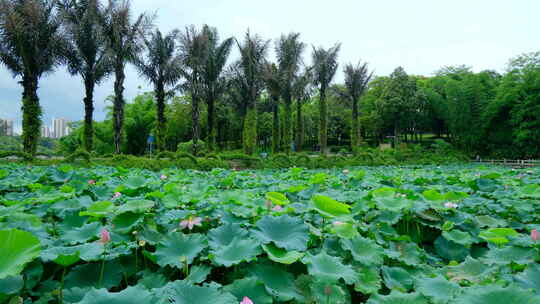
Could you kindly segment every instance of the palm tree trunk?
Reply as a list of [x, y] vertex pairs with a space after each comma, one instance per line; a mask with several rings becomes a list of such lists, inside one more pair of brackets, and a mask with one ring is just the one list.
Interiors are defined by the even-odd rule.
[[254, 105], [250, 105], [247, 109], [246, 115], [244, 120], [243, 135], [243, 139], [244, 153], [248, 155], [252, 155], [255, 151], [256, 144], [257, 138], [257, 113], [256, 109]]
[[199, 100], [197, 96], [192, 96], [192, 103], [191, 101], [192, 107], [191, 111], [192, 117], [192, 153], [193, 155], [197, 155], [198, 151], [198, 141], [200, 137], [199, 114], [200, 116], [199, 109]]
[[116, 64], [115, 73], [115, 80], [114, 87], [115, 95], [113, 109], [114, 136], [115, 153], [120, 155], [121, 151], [122, 137], [122, 133], [124, 118], [124, 106], [125, 102], [123, 97], [123, 93], [124, 89], [123, 85], [125, 77], [124, 70], [124, 64], [121, 60]]
[[214, 150], [216, 146], [216, 131], [217, 129], [214, 124], [215, 124], [215, 101], [213, 96], [209, 96], [207, 100], [207, 104], [208, 108], [207, 112], [208, 136], [208, 146], [210, 150]]
[[360, 143], [360, 132], [359, 128], [358, 111], [358, 100], [357, 98], [353, 98], [352, 109], [352, 118], [351, 143], [353, 152], [357, 149]]
[[285, 104], [284, 111], [285, 109], [284, 121], [283, 144], [283, 151], [286, 153], [290, 153], [291, 149], [292, 137], [292, 101], [290, 96], [286, 96], [285, 99], [284, 106]]
[[85, 89], [86, 95], [83, 101], [84, 103], [85, 109], [84, 128], [84, 132], [83, 141], [86, 151], [91, 152], [93, 148], [93, 137], [94, 133], [93, 128], [93, 110], [94, 112], [93, 99], [94, 87], [95, 83], [93, 78], [89, 77], [85, 79]]
[[304, 138], [303, 118], [302, 115], [302, 102], [301, 100], [297, 100], [297, 118], [296, 125], [297, 123], [296, 130], [296, 149], [299, 153], [302, 149]]
[[159, 82], [156, 87], [155, 94], [156, 92], [157, 106], [157, 130], [156, 134], [157, 142], [157, 150], [161, 151], [165, 150], [165, 136], [166, 128], [165, 105], [165, 94], [163, 82]]
[[321, 85], [320, 93], [319, 112], [320, 116], [319, 119], [320, 123], [319, 134], [319, 142], [320, 146], [321, 154], [326, 154], [327, 144], [327, 115], [326, 92], [326, 87], [322, 86]]
[[272, 152], [274, 153], [278, 153], [280, 149], [280, 135], [279, 114], [279, 107], [278, 103], [279, 97], [277, 98], [273, 98], [273, 111], [272, 132]]
[[39, 103], [39, 99], [37, 94], [38, 84], [38, 78], [24, 74], [22, 82], [23, 88], [22, 101], [23, 123], [23, 131], [22, 135], [24, 152], [34, 155], [37, 150], [37, 143], [40, 135], [41, 119], [42, 110]]

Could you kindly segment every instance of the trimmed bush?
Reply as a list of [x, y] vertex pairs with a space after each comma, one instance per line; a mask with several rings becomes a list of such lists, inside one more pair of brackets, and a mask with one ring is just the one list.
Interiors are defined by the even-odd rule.
[[176, 152], [175, 158], [176, 160], [185, 159], [189, 159], [195, 164], [199, 163], [198, 162], [197, 158], [191, 154], [183, 152], [178, 152], [177, 154]]
[[77, 160], [78, 159], [82, 159], [87, 162], [90, 162], [91, 160], [91, 154], [84, 150], [78, 150], [76, 151], [64, 159], [65, 162], [73, 162]]
[[[193, 141], [191, 140], [187, 142], [178, 143], [177, 148], [177, 152], [188, 153], [192, 154], [193, 150]], [[204, 141], [200, 140], [198, 140], [197, 145], [197, 149], [199, 154], [201, 154], [206, 153], [207, 149], [207, 145]]]
[[155, 156], [156, 159], [162, 159], [166, 158], [170, 159], [174, 159], [178, 156], [173, 152], [169, 151], [162, 151], [158, 153]]

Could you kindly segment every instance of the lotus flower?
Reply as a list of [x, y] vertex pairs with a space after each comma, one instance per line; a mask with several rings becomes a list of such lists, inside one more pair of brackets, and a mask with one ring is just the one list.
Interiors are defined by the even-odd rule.
[[248, 297], [246, 295], [240, 303], [241, 304], [254, 304], [254, 302]]
[[97, 182], [96, 181], [92, 179], [93, 180], [89, 180], [88, 183], [88, 184], [93, 185]]
[[338, 226], [345, 224], [344, 222], [339, 221], [335, 221], [334, 220], [333, 225]]
[[192, 230], [194, 226], [199, 226], [203, 225], [201, 223], [202, 219], [200, 217], [196, 217], [190, 216], [189, 218], [181, 221], [180, 224], [180, 225], [183, 229], [188, 228], [190, 229], [188, 230]]
[[273, 207], [272, 210], [275, 211], [281, 211], [284, 209], [279, 205], [277, 205]]
[[455, 203], [451, 202], [446, 202], [444, 205], [445, 208], [451, 209], [455, 209], [459, 206]]
[[540, 239], [540, 235], [537, 229], [532, 229], [531, 232], [531, 238], [534, 242], [538, 242]]
[[347, 169], [345, 169], [341, 172], [346, 175], [347, 174], [351, 172]]
[[102, 229], [100, 235], [100, 241], [102, 244], [106, 244], [110, 242], [111, 240], [110, 234], [108, 230], [104, 229]]
[[164, 180], [168, 178], [168, 176], [163, 174], [160, 176], [161, 181], [162, 180]]
[[113, 199], [119, 198], [122, 194], [119, 192], [115, 192], [113, 196]]

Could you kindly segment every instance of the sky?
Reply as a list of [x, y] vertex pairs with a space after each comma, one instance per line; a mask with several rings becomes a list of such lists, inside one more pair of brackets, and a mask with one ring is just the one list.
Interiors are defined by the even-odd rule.
[[[274, 42], [282, 33], [299, 32], [302, 39], [308, 46], [304, 55], [305, 63], [310, 64], [312, 45], [329, 47], [340, 41], [342, 47], [339, 56], [340, 67], [334, 81], [339, 82], [343, 81], [343, 68], [345, 64], [366, 61], [377, 76], [388, 75], [398, 66], [404, 67], [407, 73], [428, 76], [443, 66], [462, 65], [471, 66], [475, 72], [487, 69], [503, 72], [509, 59], [523, 53], [540, 50], [540, 37], [537, 32], [540, 27], [540, 0], [451, 0], [379, 0], [375, 1], [355, 0], [272, 0], [132, 0], [134, 13], [156, 13], [155, 25], [163, 32], [192, 25], [199, 27], [205, 24], [217, 27], [222, 38], [233, 36], [241, 40], [247, 29]], [[40, 80], [38, 93], [43, 110], [43, 123], [50, 126], [52, 118], [65, 118], [73, 121], [82, 120], [84, 111], [83, 102], [84, 89], [80, 76], [70, 76], [61, 66], [53, 73], [46, 75]], [[15, 120], [15, 131], [20, 133], [22, 116], [20, 98], [22, 90], [18, 82], [6, 68], [0, 65], [0, 118]], [[130, 66], [126, 69], [125, 96], [128, 101], [139, 93], [152, 90], [151, 84], [139, 77], [135, 69]], [[112, 94], [114, 75], [95, 89], [95, 120], [105, 119], [106, 97]], [[229, 61], [234, 61], [238, 53], [234, 51]]]

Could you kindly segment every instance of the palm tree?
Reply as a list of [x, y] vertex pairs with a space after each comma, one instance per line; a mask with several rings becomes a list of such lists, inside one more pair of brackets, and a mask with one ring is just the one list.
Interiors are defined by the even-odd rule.
[[179, 32], [174, 30], [164, 37], [158, 29], [149, 35], [149, 37], [144, 39], [147, 55], [147, 60], [140, 58], [135, 60], [135, 64], [138, 69], [141, 76], [149, 80], [154, 86], [154, 92], [157, 103], [157, 131], [156, 133], [158, 150], [165, 150], [165, 145], [166, 119], [165, 114], [165, 99], [168, 94], [167, 88], [175, 85], [180, 79], [182, 75], [182, 61], [180, 56], [176, 54], [176, 42]]
[[321, 153], [326, 153], [327, 143], [327, 114], [326, 93], [338, 67], [337, 59], [340, 48], [340, 44], [339, 43], [328, 49], [321, 47], [317, 48], [313, 47], [312, 59], [313, 67], [312, 66], [314, 76], [313, 81], [315, 85], [319, 87], [319, 131], [319, 141]]
[[264, 64], [263, 73], [266, 89], [270, 97], [272, 104], [273, 119], [272, 120], [272, 153], [278, 153], [280, 149], [280, 136], [279, 113], [279, 101], [281, 92], [280, 79], [279, 71], [276, 65], [268, 62]]
[[232, 37], [226, 39], [220, 43], [219, 40], [219, 36], [216, 28], [205, 25], [203, 28], [203, 32], [208, 39], [207, 44], [206, 61], [203, 67], [202, 75], [203, 79], [203, 93], [207, 106], [208, 145], [211, 149], [215, 148], [216, 142], [216, 134], [215, 103], [221, 96], [225, 90], [227, 85], [227, 82], [222, 74], [231, 50], [232, 45], [234, 41]]
[[361, 137], [358, 118], [359, 114], [358, 106], [359, 100], [365, 91], [370, 80], [371, 80], [373, 73], [368, 73], [368, 64], [359, 62], [356, 66], [349, 64], [344, 68], [346, 96], [351, 102], [352, 106], [352, 116], [351, 139], [351, 144], [353, 151], [356, 149], [361, 142]]
[[302, 62], [302, 54], [305, 48], [305, 44], [299, 41], [300, 35], [299, 33], [289, 33], [291, 34], [281, 36], [276, 45], [276, 53], [279, 69], [282, 93], [285, 108], [284, 123], [284, 131], [283, 144], [285, 152], [289, 152], [291, 148], [293, 128], [292, 127], [292, 115], [293, 83], [296, 78]]
[[21, 77], [21, 84], [23, 88], [22, 99], [23, 125], [23, 148], [25, 152], [32, 154], [36, 152], [38, 139], [40, 135], [41, 117], [42, 113], [37, 92], [39, 81], [43, 74], [51, 72], [63, 62], [65, 50], [67, 49], [65, 38], [61, 29], [61, 19], [52, 1], [32, 0], [0, 0], [0, 61], [12, 72], [14, 77]]
[[208, 57], [208, 47], [209, 41], [207, 33], [203, 31], [198, 31], [194, 26], [186, 27], [184, 32], [180, 36], [180, 51], [183, 68], [182, 73], [186, 81], [182, 86], [185, 91], [189, 92], [191, 99], [192, 129], [193, 154], [197, 156], [198, 148], [198, 142], [200, 138], [200, 126], [199, 122], [200, 110], [200, 103], [203, 97], [203, 90], [204, 82], [203, 75], [204, 67]]
[[297, 108], [296, 115], [296, 130], [295, 143], [297, 151], [301, 151], [304, 141], [304, 128], [302, 112], [302, 107], [304, 103], [308, 101], [311, 97], [313, 89], [311, 85], [312, 81], [312, 75], [310, 69], [304, 71], [300, 76], [296, 78], [293, 84], [293, 97], [296, 101]]
[[247, 101], [246, 113], [243, 125], [243, 134], [242, 134], [244, 153], [250, 155], [255, 152], [257, 137], [257, 115], [256, 104], [264, 87], [264, 82], [262, 74], [266, 56], [268, 50], [269, 42], [264, 40], [257, 35], [251, 35], [249, 31], [245, 35], [243, 44], [237, 43], [241, 56], [238, 65], [241, 75], [238, 80], [246, 95]]
[[107, 54], [106, 42], [104, 38], [102, 24], [103, 24], [104, 12], [98, 0], [61, 0], [57, 2], [64, 21], [64, 26], [68, 37], [69, 47], [66, 55], [68, 62], [68, 71], [73, 75], [80, 75], [83, 80], [85, 88], [85, 97], [83, 100], [85, 108], [84, 131], [83, 141], [85, 149], [90, 152], [93, 148], [93, 139], [94, 135], [93, 124], [93, 117], [94, 103], [93, 96], [95, 86], [105, 79], [112, 70], [111, 63]]
[[133, 23], [132, 18], [131, 4], [129, 0], [109, 0], [103, 25], [105, 37], [107, 45], [107, 51], [111, 57], [111, 60], [115, 76], [114, 88], [113, 115], [114, 140], [115, 150], [117, 154], [121, 152], [122, 136], [122, 132], [124, 120], [124, 111], [125, 101], [123, 96], [125, 75], [125, 65], [129, 62], [134, 62], [143, 48], [143, 37], [148, 30], [152, 25], [152, 18], [144, 14], [139, 15]]

